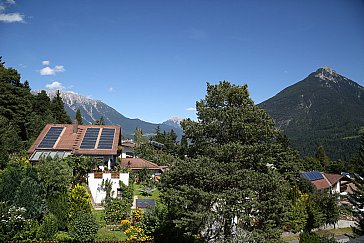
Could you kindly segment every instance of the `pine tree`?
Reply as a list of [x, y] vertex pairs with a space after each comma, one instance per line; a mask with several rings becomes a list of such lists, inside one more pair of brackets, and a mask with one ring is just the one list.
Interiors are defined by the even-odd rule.
[[184, 230], [184, 234], [191, 239], [197, 237], [204, 241], [277, 241], [280, 237], [280, 230], [284, 221], [282, 217], [290, 208], [287, 199], [289, 186], [285, 178], [287, 173], [293, 173], [295, 170], [293, 165], [296, 159], [292, 153], [286, 153], [285, 145], [277, 141], [279, 133], [275, 128], [273, 120], [261, 109], [257, 107], [251, 99], [246, 85], [236, 86], [225, 81], [215, 85], [207, 84], [207, 95], [204, 99], [196, 103], [198, 122], [187, 119], [182, 124], [186, 137], [191, 143], [189, 147], [189, 158], [174, 164], [164, 178], [164, 198], [169, 210], [175, 212], [175, 219], [176, 227]]
[[76, 114], [75, 118], [78, 122], [79, 125], [83, 125], [83, 120], [80, 109], [78, 108], [76, 112]]
[[101, 116], [100, 119], [97, 119], [94, 124], [95, 125], [105, 125], [105, 122], [103, 116]]
[[321, 145], [320, 145], [317, 150], [316, 154], [315, 155], [316, 159], [318, 159], [323, 167], [325, 171], [328, 166], [330, 162], [330, 159], [327, 155], [325, 151], [323, 146]]
[[148, 142], [147, 138], [143, 136], [143, 132], [141, 128], [136, 127], [134, 133], [134, 140], [137, 146], [139, 146]]
[[51, 105], [51, 109], [54, 117], [56, 121], [56, 123], [63, 124], [69, 124], [71, 123], [71, 119], [70, 118], [67, 114], [64, 108], [64, 104], [62, 99], [60, 95], [60, 91], [58, 90], [55, 97], [53, 99]]
[[356, 161], [357, 165], [361, 165], [355, 168], [357, 173], [355, 179], [355, 183], [356, 189], [353, 189], [353, 194], [349, 195], [349, 200], [352, 204], [353, 205], [353, 209], [352, 211], [353, 215], [356, 219], [356, 227], [353, 228], [353, 232], [358, 236], [364, 235], [364, 180], [362, 176], [364, 175], [364, 166], [363, 168], [364, 162], [364, 132], [361, 136], [361, 140], [359, 150], [356, 156]]
[[51, 110], [51, 101], [45, 90], [42, 90], [42, 91], [35, 96], [34, 95], [33, 104], [33, 108], [36, 113], [40, 115], [44, 115], [46, 112]]

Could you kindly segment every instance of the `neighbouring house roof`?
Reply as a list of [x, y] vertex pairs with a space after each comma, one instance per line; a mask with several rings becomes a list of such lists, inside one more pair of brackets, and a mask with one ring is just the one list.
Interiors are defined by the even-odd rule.
[[75, 122], [72, 124], [47, 124], [44, 128], [28, 151], [28, 153], [33, 154], [32, 159], [37, 151], [38, 153], [51, 152], [64, 152], [64, 155], [68, 154], [83, 155], [98, 155], [102, 156], [109, 155], [117, 155], [120, 132], [120, 127], [111, 125], [79, 125]]
[[335, 174], [323, 173], [326, 178], [328, 179], [331, 184], [334, 184], [341, 180], [344, 177], [341, 175]]
[[122, 141], [121, 144], [121, 146], [126, 147], [133, 148], [137, 145], [135, 143], [129, 140], [125, 140], [127, 141]]
[[161, 170], [162, 172], [162, 168], [156, 164], [147, 160], [139, 158], [123, 158], [121, 161], [121, 166], [123, 167], [127, 167], [133, 170], [140, 170], [144, 168], [146, 168], [150, 170]]
[[341, 175], [325, 173], [320, 172], [316, 171], [312, 171], [310, 172], [301, 172], [301, 177], [307, 179], [319, 190], [330, 188], [332, 187], [344, 177]]

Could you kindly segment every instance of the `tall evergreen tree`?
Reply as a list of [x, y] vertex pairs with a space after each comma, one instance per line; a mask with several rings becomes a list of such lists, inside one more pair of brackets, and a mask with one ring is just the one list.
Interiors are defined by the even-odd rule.
[[360, 145], [358, 153], [357, 153], [355, 161], [358, 166], [355, 167], [356, 175], [355, 179], [355, 183], [356, 189], [353, 190], [353, 194], [349, 195], [349, 200], [352, 204], [353, 205], [353, 209], [352, 211], [353, 215], [356, 219], [356, 227], [353, 228], [353, 232], [358, 236], [364, 235], [364, 181], [363, 177], [364, 173], [364, 132], [361, 136], [361, 138]]
[[47, 112], [51, 110], [51, 100], [47, 94], [45, 90], [43, 90], [35, 96], [33, 100], [33, 107], [35, 112], [40, 115], [43, 115]]
[[284, 144], [277, 141], [279, 133], [275, 128], [273, 120], [261, 109], [256, 106], [250, 98], [246, 85], [236, 86], [225, 81], [215, 85], [207, 84], [207, 95], [204, 99], [196, 103], [198, 122], [186, 120], [181, 123], [186, 136], [191, 142], [189, 149], [189, 159], [174, 164], [164, 178], [164, 198], [169, 210], [175, 212], [174, 222], [178, 228], [183, 229], [185, 236], [190, 239], [199, 238], [205, 241], [274, 241], [280, 238], [280, 230], [283, 223], [283, 217], [289, 208], [287, 197], [289, 186], [285, 178], [287, 173], [294, 173], [295, 154], [288, 153]]
[[330, 162], [330, 158], [327, 155], [325, 151], [323, 146], [321, 145], [320, 145], [317, 150], [316, 154], [315, 155], [316, 159], [318, 159], [323, 167], [325, 171], [328, 166]]
[[143, 132], [141, 128], [136, 127], [134, 133], [134, 141], [138, 147], [139, 146], [142, 144], [143, 144], [147, 143], [148, 139], [147, 138], [143, 136]]
[[76, 114], [75, 118], [78, 122], [79, 125], [83, 125], [83, 120], [80, 109], [78, 108], [76, 112]]
[[65, 124], [69, 124], [71, 123], [71, 119], [70, 118], [67, 114], [64, 108], [64, 104], [62, 99], [60, 95], [60, 91], [58, 90], [55, 97], [52, 99], [51, 108], [53, 115], [56, 121], [56, 123]]

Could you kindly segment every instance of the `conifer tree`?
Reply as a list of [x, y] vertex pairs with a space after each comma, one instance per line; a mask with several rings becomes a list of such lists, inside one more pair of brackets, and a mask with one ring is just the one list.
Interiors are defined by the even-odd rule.
[[352, 211], [353, 215], [356, 219], [356, 227], [353, 228], [353, 232], [358, 236], [364, 235], [364, 180], [363, 178], [364, 172], [364, 132], [361, 136], [361, 138], [359, 150], [356, 156], [356, 164], [361, 166], [356, 167], [356, 172], [359, 174], [356, 174], [355, 179], [355, 183], [356, 189], [353, 189], [353, 194], [349, 195], [349, 200], [352, 204], [353, 205], [353, 209]]
[[204, 241], [275, 241], [280, 238], [280, 230], [283, 223], [283, 217], [289, 208], [287, 197], [289, 186], [286, 180], [286, 174], [295, 172], [294, 164], [295, 160], [294, 153], [287, 152], [285, 145], [277, 141], [279, 133], [276, 129], [272, 119], [250, 99], [247, 86], [236, 86], [225, 81], [215, 85], [207, 84], [207, 95], [204, 99], [196, 103], [198, 122], [187, 119], [181, 123], [186, 137], [191, 143], [189, 147], [189, 158], [172, 165], [169, 172], [164, 176], [164, 198], [169, 210], [174, 212], [174, 222], [176, 227], [183, 230], [185, 236], [190, 240], [198, 238]]
[[53, 99], [51, 105], [51, 109], [56, 122], [56, 123], [65, 124], [69, 124], [71, 123], [71, 119], [70, 118], [67, 114], [64, 108], [64, 104], [62, 99], [60, 95], [60, 91], [58, 90], [55, 97]]
[[78, 122], [79, 125], [83, 125], [83, 120], [80, 109], [78, 108], [76, 112], [76, 114], [75, 118]]
[[315, 155], [316, 159], [318, 159], [323, 167], [325, 171], [328, 166], [330, 162], [330, 158], [327, 155], [325, 151], [323, 146], [321, 145], [320, 145], [317, 150], [316, 154]]

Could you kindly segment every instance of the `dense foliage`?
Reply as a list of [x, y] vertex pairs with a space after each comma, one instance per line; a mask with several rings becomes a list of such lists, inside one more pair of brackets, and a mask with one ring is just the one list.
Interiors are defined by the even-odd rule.
[[353, 228], [353, 231], [357, 237], [358, 236], [364, 235], [364, 178], [363, 180], [364, 172], [364, 132], [361, 136], [361, 140], [360, 147], [354, 159], [353, 168], [356, 173], [355, 180], [355, 185], [356, 187], [353, 194], [348, 197], [353, 206], [352, 213], [356, 218], [356, 227]]
[[44, 90], [36, 95], [32, 95], [30, 91], [29, 83], [26, 81], [22, 84], [20, 75], [15, 69], [5, 67], [5, 63], [1, 61], [0, 56], [0, 169], [4, 168], [10, 154], [18, 152], [28, 148], [42, 130], [47, 123], [70, 123], [70, 119], [64, 110], [63, 101], [58, 95], [51, 101]]
[[284, 216], [289, 209], [288, 204], [289, 180], [294, 178], [296, 171], [294, 164], [297, 159], [294, 152], [279, 141], [279, 132], [275, 129], [273, 121], [263, 110], [255, 106], [248, 93], [247, 86], [236, 86], [224, 81], [216, 85], [208, 84], [206, 98], [196, 103], [198, 122], [187, 120], [181, 123], [187, 138], [190, 142], [188, 153], [188, 158], [172, 165], [170, 169], [163, 179], [164, 198], [169, 210], [175, 211], [173, 223], [177, 229], [182, 229], [186, 239], [199, 239], [203, 241], [219, 240], [228, 241], [245, 241], [249, 240], [268, 241], [280, 239], [280, 230], [284, 223]]

